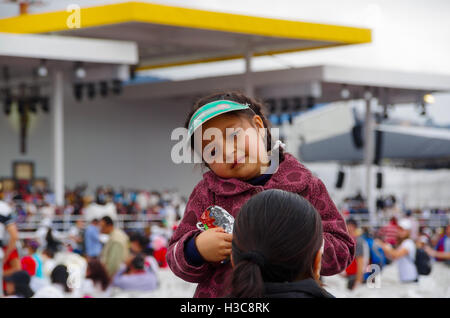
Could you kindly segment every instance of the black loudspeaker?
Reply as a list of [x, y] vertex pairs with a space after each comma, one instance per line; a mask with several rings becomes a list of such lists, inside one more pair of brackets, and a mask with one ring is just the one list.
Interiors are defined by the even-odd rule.
[[339, 171], [338, 174], [336, 185], [336, 188], [340, 189], [341, 188], [342, 188], [344, 181], [345, 177], [345, 173], [343, 171]]
[[376, 187], [377, 189], [381, 189], [383, 186], [383, 176], [382, 172], [377, 172], [376, 177]]
[[355, 147], [355, 148], [359, 149], [363, 148], [364, 144], [363, 135], [363, 127], [360, 123], [356, 123], [354, 127], [352, 129], [352, 140]]
[[383, 136], [383, 132], [379, 130], [376, 130], [375, 133], [375, 149], [374, 164], [377, 166], [382, 158]]

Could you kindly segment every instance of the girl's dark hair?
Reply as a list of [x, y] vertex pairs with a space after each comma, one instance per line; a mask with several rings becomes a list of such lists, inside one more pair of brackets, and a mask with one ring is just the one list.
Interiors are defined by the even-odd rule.
[[[185, 124], [185, 128], [188, 129], [189, 123], [192, 116], [198, 109], [206, 104], [216, 101], [221, 100], [226, 100], [236, 102], [242, 104], [249, 104], [251, 111], [250, 109], [227, 113], [239, 116], [244, 116], [249, 119], [252, 119], [254, 115], [258, 115], [262, 120], [264, 126], [267, 130], [267, 151], [271, 150], [273, 146], [273, 142], [270, 130], [271, 127], [270, 122], [267, 118], [266, 113], [266, 108], [263, 101], [258, 99], [249, 97], [242, 93], [238, 91], [226, 91], [222, 92], [217, 92], [202, 98], [198, 99], [195, 103], [193, 108], [187, 117]], [[284, 158], [284, 154], [283, 149], [280, 149], [280, 163]], [[191, 149], [194, 149], [194, 137], [191, 140]]]
[[90, 259], [88, 262], [88, 275], [86, 275], [86, 278], [90, 279], [95, 283], [100, 283], [103, 291], [107, 289], [110, 283], [110, 279], [108, 274], [104, 266], [100, 261], [100, 260], [93, 258], [95, 259]]
[[313, 270], [315, 257], [322, 245], [323, 239], [321, 217], [312, 205], [300, 195], [276, 189], [271, 189], [260, 193], [254, 196], [243, 205], [235, 221], [233, 233], [232, 248], [232, 253], [234, 268], [231, 280], [231, 296], [247, 298], [264, 297], [264, 282], [290, 282], [301, 279], [314, 278]]
[[70, 292], [71, 290], [68, 285], [68, 282], [69, 274], [66, 266], [61, 264], [62, 265], [57, 265], [53, 270], [51, 274], [51, 282], [57, 284], [59, 284], [64, 287], [65, 292]]

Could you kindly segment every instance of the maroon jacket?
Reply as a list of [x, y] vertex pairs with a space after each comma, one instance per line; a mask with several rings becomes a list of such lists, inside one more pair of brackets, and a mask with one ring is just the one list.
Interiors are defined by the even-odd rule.
[[278, 169], [264, 186], [255, 186], [235, 178], [227, 179], [220, 178], [211, 171], [204, 174], [202, 179], [194, 189], [188, 201], [183, 219], [170, 240], [167, 255], [168, 265], [175, 274], [186, 281], [198, 284], [194, 297], [220, 297], [228, 294], [225, 279], [229, 278], [232, 269], [230, 263], [220, 264], [206, 262], [200, 266], [193, 266], [186, 262], [184, 252], [184, 245], [192, 237], [200, 233], [196, 226], [200, 216], [207, 207], [214, 204], [222, 207], [235, 217], [244, 203], [252, 196], [259, 192], [269, 189], [279, 189], [300, 194], [308, 200], [317, 210], [321, 215], [325, 242], [321, 274], [327, 276], [333, 275], [341, 272], [352, 262], [355, 250], [355, 242], [349, 235], [343, 218], [331, 200], [324, 184], [290, 154], [285, 154], [285, 158], [280, 164]]

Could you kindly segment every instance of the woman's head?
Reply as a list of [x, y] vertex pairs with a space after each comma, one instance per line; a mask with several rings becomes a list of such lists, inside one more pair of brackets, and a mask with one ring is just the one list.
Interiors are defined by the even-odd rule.
[[232, 249], [232, 263], [234, 267], [232, 281], [232, 295], [236, 297], [261, 297], [264, 293], [264, 282], [290, 282], [310, 278], [318, 280], [319, 276], [323, 241], [321, 217], [313, 206], [300, 195], [280, 190], [267, 190], [254, 196], [244, 204], [235, 221], [233, 234]]
[[103, 290], [106, 290], [110, 283], [110, 279], [106, 270], [103, 264], [98, 259], [94, 258], [88, 261], [87, 271], [86, 274], [86, 278], [90, 279], [95, 283], [100, 283]]
[[[238, 110], [224, 113], [205, 121], [197, 131], [201, 130], [202, 141], [191, 138], [191, 148], [201, 150], [202, 159], [213, 172], [217, 175], [224, 178], [236, 178], [244, 180], [249, 179], [260, 174], [262, 169], [267, 166], [269, 161], [267, 153], [271, 148], [271, 143], [270, 125], [264, 113], [264, 107], [262, 103], [254, 99], [248, 97], [238, 92], [224, 92], [213, 94], [200, 99], [195, 103], [194, 107], [187, 117], [185, 127], [189, 129], [189, 124], [193, 116], [199, 109], [208, 104], [218, 101], [229, 101], [244, 105], [248, 105], [248, 109]], [[215, 132], [220, 131], [222, 138], [216, 138]]]

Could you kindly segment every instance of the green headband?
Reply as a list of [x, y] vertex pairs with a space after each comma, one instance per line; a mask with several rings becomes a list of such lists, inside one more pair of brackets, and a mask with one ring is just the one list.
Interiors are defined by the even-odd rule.
[[189, 123], [188, 129], [188, 133], [189, 139], [197, 128], [210, 119], [222, 114], [233, 111], [251, 109], [248, 104], [242, 104], [235, 102], [227, 100], [220, 100], [211, 102], [200, 107], [192, 116]]

